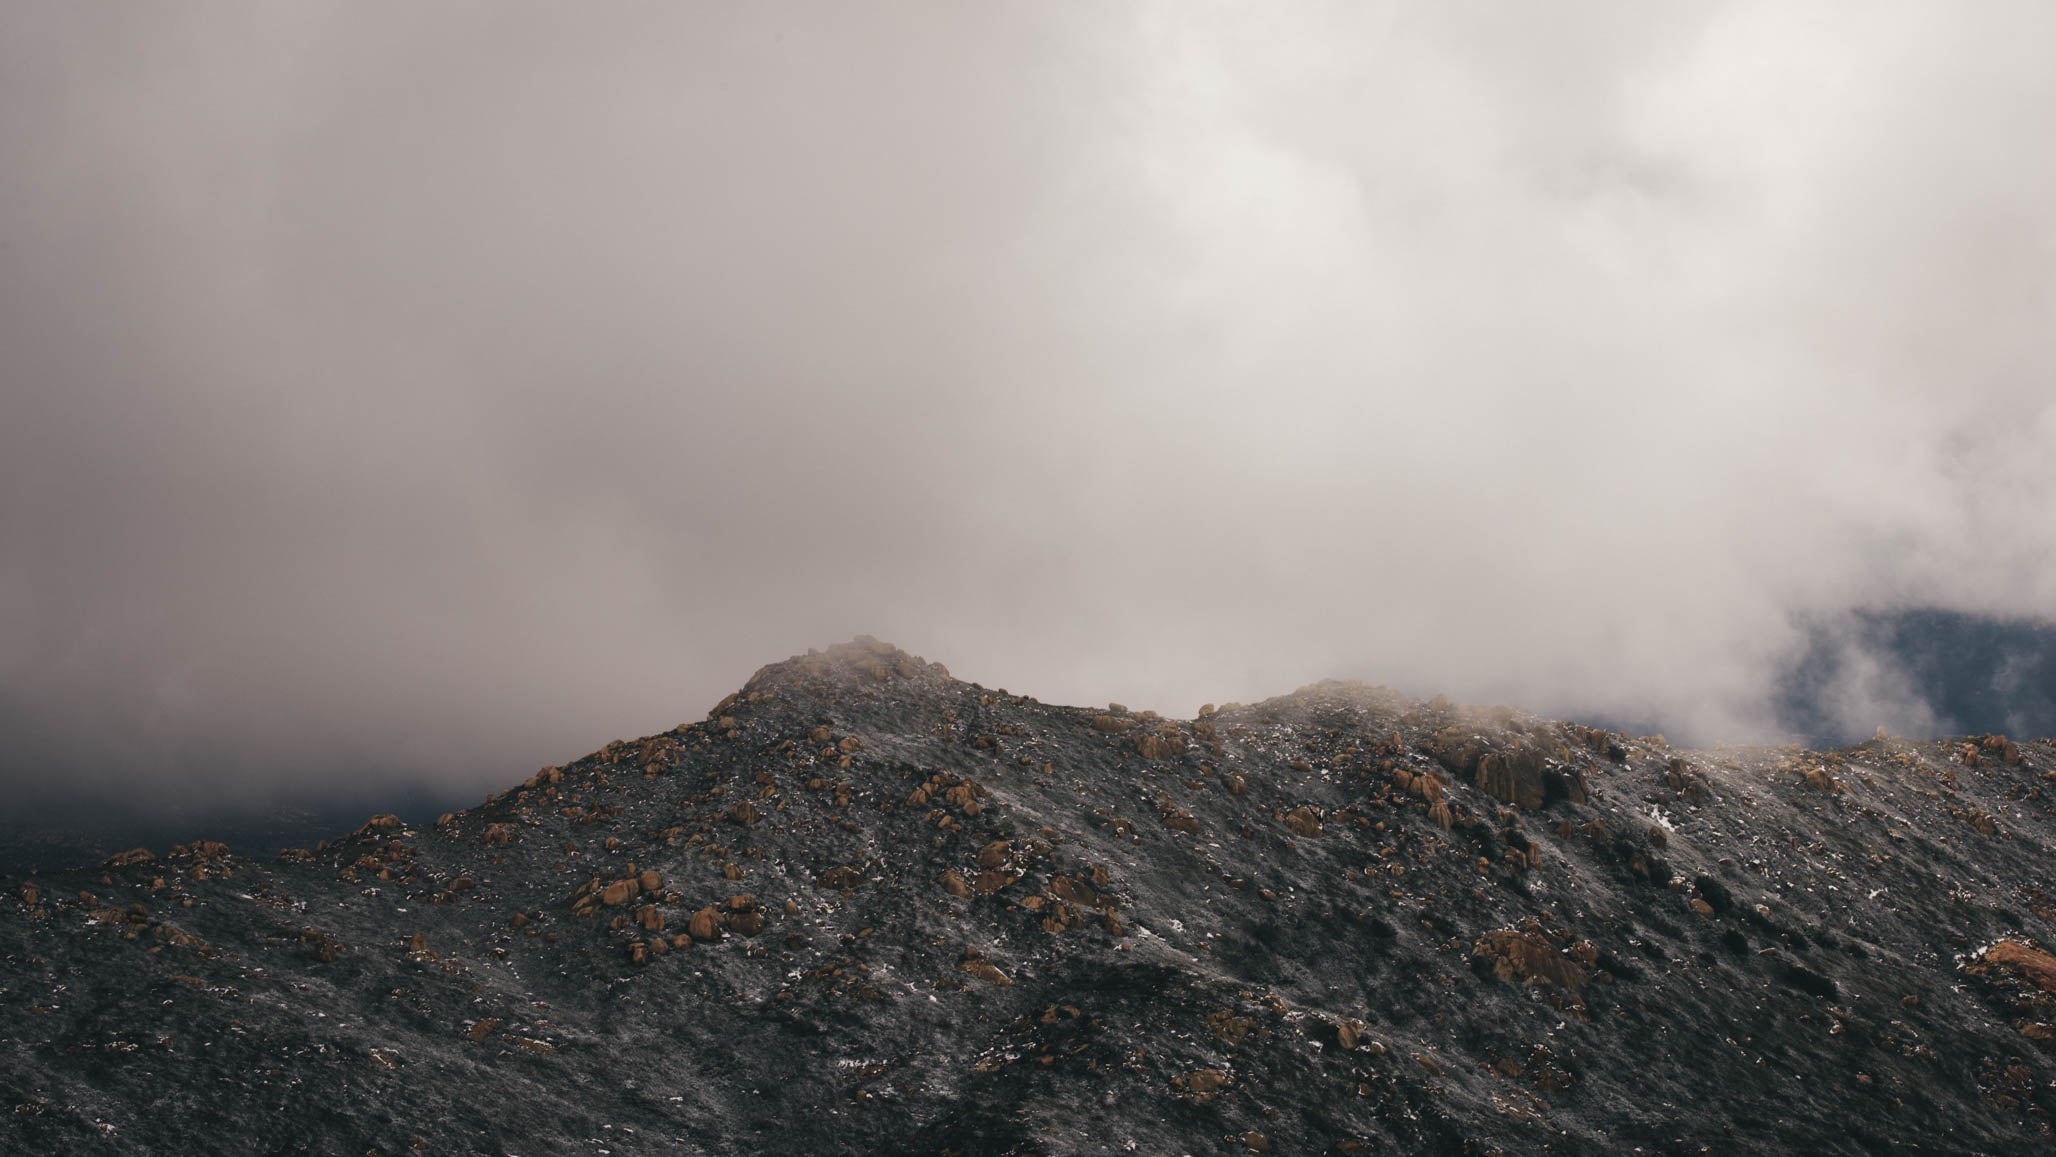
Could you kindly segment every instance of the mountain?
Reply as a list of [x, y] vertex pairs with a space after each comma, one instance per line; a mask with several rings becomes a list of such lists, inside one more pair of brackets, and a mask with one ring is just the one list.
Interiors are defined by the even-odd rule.
[[2056, 627], [2027, 620], [1992, 618], [1930, 607], [1886, 612], [1858, 612], [1814, 625], [1800, 656], [1779, 677], [1774, 706], [1780, 723], [1789, 732], [1828, 742], [1846, 742], [1869, 734], [1870, 727], [1852, 723], [1839, 700], [1843, 691], [1867, 677], [1880, 678], [1899, 698], [1924, 705], [1933, 718], [1935, 734], [2007, 732], [2029, 736], [2056, 735]]
[[0, 1151], [28, 1153], [1668, 1153], [2042, 1153], [2056, 1145], [2055, 746], [1991, 735], [1947, 742], [1874, 741], [1850, 748], [1670, 750], [1660, 740], [1335, 682], [1178, 721], [1118, 708], [1066, 708], [952, 679], [940, 666], [862, 639], [765, 668], [700, 722], [606, 748], [427, 825], [380, 815], [340, 838], [259, 861], [209, 841], [124, 853], [89, 871], [5, 880], [0, 932]]

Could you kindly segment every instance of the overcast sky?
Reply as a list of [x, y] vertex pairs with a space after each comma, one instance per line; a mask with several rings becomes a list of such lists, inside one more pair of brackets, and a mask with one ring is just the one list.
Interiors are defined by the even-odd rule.
[[[602, 744], [696, 718], [761, 664], [864, 631], [1016, 692], [1179, 712], [1338, 675], [1483, 701], [1666, 719], [1713, 738], [1768, 735], [1767, 689], [1806, 621], [1857, 607], [1924, 605], [2047, 618], [2056, 606], [2056, 8], [2044, 3], [1351, 3], [1323, 4], [10, 4], [0, 9], [0, 783], [14, 799], [111, 788], [134, 800], [232, 789], [262, 797], [410, 777], [482, 791]], [[1850, 712], [1910, 730], [1922, 715], [1884, 680], [1849, 691]]]

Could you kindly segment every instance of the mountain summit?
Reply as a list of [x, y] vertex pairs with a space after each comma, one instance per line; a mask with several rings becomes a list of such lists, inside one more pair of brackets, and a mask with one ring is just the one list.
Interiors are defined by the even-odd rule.
[[0, 1150], [24, 1153], [1014, 1153], [2049, 1152], [2056, 1106], [2056, 745], [2003, 738], [1698, 752], [1506, 709], [1468, 709], [1340, 682], [1178, 721], [1118, 707], [1065, 708], [955, 680], [938, 664], [865, 638], [764, 668], [699, 722], [603, 748], [418, 830], [387, 814], [340, 838], [257, 863], [211, 841], [122, 853], [93, 871], [7, 880], [0, 917]]

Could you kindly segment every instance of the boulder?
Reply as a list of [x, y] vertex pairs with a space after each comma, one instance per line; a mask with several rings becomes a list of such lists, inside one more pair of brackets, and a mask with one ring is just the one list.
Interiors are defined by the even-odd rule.
[[1499, 979], [1526, 984], [1549, 984], [1572, 989], [1583, 987], [1590, 975], [1585, 966], [1558, 951], [1550, 941], [1538, 934], [1508, 928], [1488, 932], [1474, 943], [1472, 953], [1474, 965], [1487, 969]]
[[701, 941], [714, 941], [721, 936], [723, 923], [721, 912], [710, 906], [698, 910], [691, 916], [688, 927], [688, 931], [692, 938]]
[[823, 888], [840, 891], [854, 889], [862, 882], [863, 876], [857, 869], [846, 866], [833, 866], [822, 871], [817, 877], [817, 885]]
[[1977, 956], [1973, 970], [1988, 975], [1996, 972], [2048, 993], [2056, 994], [2056, 956], [2018, 940], [2002, 938]]
[[977, 979], [983, 980], [996, 987], [1009, 987], [1014, 982], [995, 965], [980, 956], [963, 960], [959, 966], [960, 970]]
[[1301, 805], [1284, 814], [1282, 821], [1287, 828], [1297, 835], [1307, 838], [1319, 838], [1323, 833], [1323, 825], [1319, 813], [1309, 806]]
[[1146, 760], [1166, 759], [1182, 753], [1187, 749], [1187, 741], [1181, 733], [1170, 729], [1162, 729], [1157, 731], [1142, 733], [1136, 737], [1135, 742], [1138, 751]]

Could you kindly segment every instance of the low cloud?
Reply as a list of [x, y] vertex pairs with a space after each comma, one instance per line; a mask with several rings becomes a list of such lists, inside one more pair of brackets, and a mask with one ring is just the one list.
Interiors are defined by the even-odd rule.
[[[1703, 738], [1777, 735], [1771, 689], [1823, 616], [1911, 605], [2047, 619], [2056, 606], [2052, 304], [2056, 304], [2056, 74], [2045, 66], [2056, 18], [2044, 4], [1564, 5], [946, 6], [930, 10], [317, 7], [9, 10], [0, 27], [0, 774], [10, 792], [290, 795], [395, 779], [484, 788], [622, 736], [693, 718], [763, 661], [867, 631], [1019, 692], [1175, 710], [1346, 675], [1454, 697], [1661, 720]], [[1925, 709], [1876, 671], [1852, 685], [1850, 711], [1907, 732]]]

